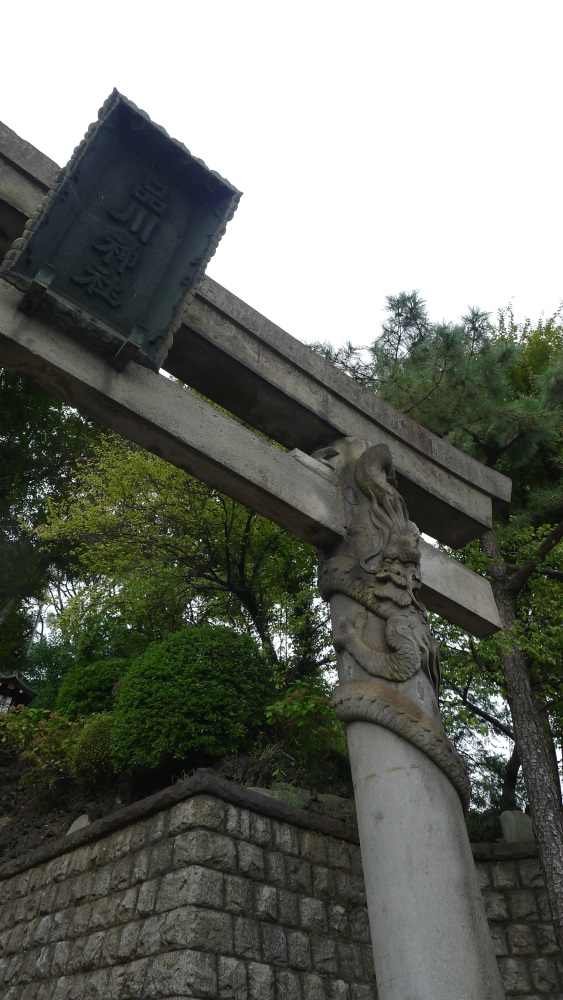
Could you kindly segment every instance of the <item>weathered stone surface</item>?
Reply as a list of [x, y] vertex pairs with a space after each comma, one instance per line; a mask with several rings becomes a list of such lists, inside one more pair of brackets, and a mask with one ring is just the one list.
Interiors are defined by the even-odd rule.
[[[110, 1000], [194, 1000], [201, 997], [217, 1000], [287, 1000], [296, 990], [303, 1000], [376, 1000], [366, 902], [354, 903], [362, 889], [358, 879], [359, 847], [351, 840], [324, 838], [319, 831], [296, 826], [299, 854], [286, 853], [281, 847], [294, 848], [286, 830], [274, 841], [275, 817], [265, 816], [266, 824], [253, 824], [264, 844], [250, 840], [250, 814], [244, 807], [226, 802], [224, 832], [201, 827], [173, 832], [168, 821], [159, 825], [169, 842], [194, 832], [231, 839], [237, 860], [265, 854], [264, 877], [256, 880], [253, 865], [245, 861], [246, 873], [223, 872], [204, 863], [182, 866], [112, 892], [112, 884], [121, 885], [126, 871], [148, 872], [151, 850], [147, 830], [138, 835], [130, 823], [125, 837], [106, 838], [103, 846], [79, 845], [49, 870], [61, 879], [49, 885], [45, 880], [48, 863], [7, 879], [11, 900], [0, 906], [0, 996], [16, 1000], [52, 1000], [55, 994], [70, 1000], [98, 997]], [[537, 858], [514, 854], [514, 845], [505, 845], [506, 861], [495, 844], [487, 859], [479, 861], [491, 918], [491, 933], [510, 1000], [559, 1000], [561, 986], [557, 947], [552, 924], [541, 915], [547, 906]], [[293, 880], [303, 865], [311, 870], [312, 892], [287, 888], [288, 868]], [[205, 841], [210, 859], [217, 858], [216, 841]], [[82, 880], [93, 864], [94, 881]], [[175, 813], [177, 823], [183, 824], [188, 813]], [[175, 866], [175, 857], [166, 851], [160, 854]], [[93, 896], [81, 898], [88, 883]], [[97, 895], [102, 884], [108, 895]]]

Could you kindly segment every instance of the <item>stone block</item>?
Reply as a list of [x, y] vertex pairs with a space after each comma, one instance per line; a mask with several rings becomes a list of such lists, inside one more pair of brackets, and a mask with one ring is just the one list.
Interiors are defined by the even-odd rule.
[[186, 830], [198, 827], [219, 831], [224, 829], [227, 806], [219, 799], [206, 795], [198, 795], [181, 802], [172, 807], [169, 812], [169, 835], [175, 835]]
[[116, 901], [116, 909], [115, 918], [119, 924], [125, 923], [132, 919], [135, 915], [139, 890], [139, 886], [134, 886], [119, 895]]
[[158, 914], [144, 920], [141, 924], [136, 946], [136, 957], [143, 958], [158, 953], [162, 948], [162, 933], [166, 914]]
[[365, 943], [369, 943], [371, 939], [370, 934], [369, 920], [366, 906], [361, 906], [352, 910], [349, 915], [350, 923], [350, 932], [353, 940]]
[[287, 965], [287, 944], [286, 935], [284, 929], [278, 926], [269, 924], [261, 924], [260, 929], [261, 951], [262, 960], [270, 964], [277, 965]]
[[136, 909], [138, 915], [143, 916], [151, 915], [155, 910], [158, 891], [161, 883], [159, 879], [155, 879], [145, 882], [139, 886]]
[[[69, 936], [69, 931], [74, 918], [75, 910], [69, 908], [53, 914], [53, 921], [50, 940], [55, 941], [63, 939]], [[39, 922], [34, 922], [36, 929]]]
[[534, 858], [532, 859], [525, 859], [518, 862], [518, 866], [521, 883], [524, 888], [544, 888], [544, 878], [542, 868], [539, 859]]
[[96, 907], [96, 903], [86, 903], [69, 911], [71, 916], [68, 933], [69, 938], [72, 939], [84, 936], [92, 926], [92, 915]]
[[558, 956], [559, 950], [556, 940], [554, 928], [552, 923], [537, 923], [534, 928], [537, 945], [538, 956]]
[[[56, 909], [56, 897], [60, 887], [55, 884], [51, 884], [42, 888], [39, 909], [39, 915], [51, 913]], [[17, 901], [13, 901], [8, 907], [2, 909], [2, 926], [12, 926], [15, 921], [15, 916]]]
[[507, 994], [525, 994], [530, 992], [531, 988], [531, 980], [529, 972], [529, 965], [528, 961], [522, 958], [505, 957], [497, 959], [504, 987]]
[[297, 927], [300, 921], [298, 904], [299, 898], [296, 894], [284, 889], [277, 889], [278, 905], [278, 914], [277, 918], [279, 923], [288, 927]]
[[339, 976], [348, 982], [356, 980], [362, 980], [364, 976], [363, 959], [361, 946], [357, 943], [339, 940], [336, 945], [338, 960], [338, 972]]
[[107, 861], [112, 862], [124, 857], [130, 856], [131, 852], [130, 842], [131, 836], [131, 827], [126, 827], [115, 832], [107, 838]]
[[105, 966], [110, 966], [117, 963], [119, 957], [119, 949], [122, 932], [122, 927], [114, 927], [106, 930], [104, 934], [102, 948], [102, 964]]
[[493, 889], [500, 890], [519, 889], [520, 887], [518, 868], [516, 862], [493, 862], [490, 867]]
[[[252, 842], [264, 848], [271, 847], [276, 828], [280, 825], [268, 817], [252, 812], [249, 815], [249, 834], [248, 839]], [[274, 838], [273, 845], [273, 850], [280, 850], [281, 848], [277, 846], [277, 842]]]
[[59, 977], [63, 975], [75, 972], [80, 967], [72, 968], [69, 967], [69, 961], [73, 945], [67, 941], [62, 941], [55, 944], [52, 956], [51, 967], [49, 971], [53, 977]]
[[253, 884], [238, 876], [224, 875], [224, 891], [225, 909], [229, 912], [236, 915], [249, 916], [253, 914]]
[[376, 1000], [375, 985], [352, 984], [350, 990], [350, 1000]]
[[298, 856], [299, 852], [299, 847], [297, 831], [294, 827], [285, 822], [273, 822], [273, 849], [281, 852], [286, 855], [294, 856]]
[[265, 872], [264, 853], [261, 847], [255, 844], [248, 843], [244, 841], [238, 841], [236, 846], [238, 870], [240, 874], [256, 881], [263, 881]]
[[530, 961], [531, 976], [534, 988], [538, 993], [546, 993], [558, 991], [560, 987], [560, 983], [555, 960], [548, 958], [537, 958]]
[[122, 893], [118, 893], [97, 899], [91, 904], [83, 904], [89, 907], [89, 922], [82, 932], [100, 930], [110, 926], [117, 922], [117, 909]]
[[236, 956], [243, 958], [260, 960], [261, 956], [259, 923], [255, 920], [244, 917], [234, 917], [234, 951]]
[[489, 928], [494, 953], [497, 957], [508, 955], [509, 950], [508, 946], [506, 930], [502, 924], [498, 923], [490, 923]]
[[104, 939], [104, 931], [99, 931], [83, 939], [81, 966], [84, 971], [94, 969], [100, 966]]
[[337, 899], [352, 906], [360, 906], [364, 904], [366, 899], [363, 878], [343, 871], [337, 871], [335, 874], [336, 896]]
[[285, 860], [283, 855], [278, 852], [265, 852], [264, 858], [265, 862], [266, 880], [268, 883], [285, 888]]
[[148, 840], [149, 828], [149, 821], [145, 821], [143, 822], [139, 822], [130, 827], [130, 852], [133, 855], [145, 848]]
[[256, 885], [254, 888], [254, 914], [257, 919], [261, 921], [276, 921], [278, 912], [278, 895], [277, 890], [273, 887], [265, 885]]
[[321, 934], [328, 932], [328, 922], [326, 905], [322, 901], [315, 899], [306, 897], [299, 900], [300, 925], [303, 930], [311, 934]]
[[534, 936], [533, 928], [525, 924], [510, 924], [507, 929], [507, 942], [510, 955], [534, 955], [536, 952], [536, 942]]
[[83, 981], [77, 995], [82, 1000], [107, 1000], [108, 985], [109, 977], [109, 969], [101, 969], [88, 974], [87, 976], [81, 977]]
[[224, 899], [223, 876], [220, 872], [197, 865], [192, 865], [164, 876], [157, 894], [155, 907], [157, 912], [161, 912], [179, 907], [186, 904], [203, 905], [220, 909]]
[[327, 850], [328, 865], [333, 868], [349, 872], [352, 872], [352, 862], [349, 844], [343, 841], [337, 840], [333, 838], [327, 838], [326, 844]]
[[153, 1000], [174, 996], [205, 998], [217, 998], [217, 988], [216, 960], [214, 955], [188, 950], [156, 955], [150, 962], [147, 971], [143, 996], [147, 1000]]
[[118, 994], [120, 1000], [136, 1000], [145, 995], [144, 991], [150, 959], [142, 958], [121, 966], [113, 967], [110, 973], [109, 988], [113, 988], [116, 992], [120, 986], [122, 992]]
[[327, 858], [327, 852], [325, 838], [320, 834], [313, 831], [305, 830], [298, 830], [298, 838], [299, 852], [301, 857], [311, 862], [312, 864], [325, 865]]
[[507, 921], [509, 916], [506, 896], [504, 894], [488, 890], [483, 891], [483, 900], [487, 917], [491, 921]]
[[174, 849], [175, 845], [173, 839], [164, 839], [151, 847], [147, 874], [148, 878], [154, 878], [167, 873], [171, 871], [175, 865]]
[[253, 962], [249, 962], [247, 967], [248, 979], [248, 996], [249, 1000], [274, 1000], [274, 992], [275, 986], [274, 971], [269, 965]]
[[546, 922], [551, 922], [552, 918], [546, 890], [544, 889], [535, 889], [535, 896], [537, 904], [539, 920]]
[[307, 1000], [326, 1000], [325, 983], [324, 978], [316, 974], [306, 974], [302, 976], [303, 992], [304, 997]]
[[161, 811], [152, 817], [148, 822], [148, 839], [149, 843], [153, 844], [158, 842], [165, 838], [168, 834], [168, 828], [169, 816], [168, 811]]
[[161, 939], [166, 951], [175, 948], [187, 948], [201, 952], [211, 951], [217, 954], [233, 954], [233, 917], [228, 913], [189, 906], [170, 911], [166, 914], [161, 934]]
[[532, 889], [514, 891], [508, 894], [508, 904], [511, 920], [518, 922], [538, 921], [539, 917], [538, 908], [535, 894], [533, 890]]
[[225, 821], [224, 832], [230, 836], [237, 839], [250, 839], [250, 813], [245, 809], [230, 804], [225, 804]]
[[236, 846], [233, 840], [223, 834], [201, 829], [195, 829], [187, 832], [176, 837], [174, 843], [174, 862], [176, 867], [193, 864], [207, 866], [221, 871], [236, 872]]
[[303, 1000], [304, 996], [301, 987], [300, 977], [294, 971], [287, 969], [277, 970], [275, 974], [276, 989], [275, 994], [276, 1000]]
[[311, 957], [309, 940], [309, 936], [299, 931], [288, 931], [286, 935], [287, 945], [288, 965], [293, 969], [305, 971], [311, 970]]
[[248, 1000], [249, 995], [247, 987], [247, 974], [245, 962], [231, 957], [219, 956], [217, 962], [218, 992], [217, 996], [219, 1000]]
[[325, 983], [325, 991], [327, 1000], [349, 1000], [350, 996], [349, 984], [340, 979], [328, 979]]
[[347, 909], [339, 904], [334, 904], [327, 907], [328, 919], [328, 924], [329, 930], [334, 937], [348, 937], [350, 932], [350, 923]]
[[100, 868], [95, 872], [91, 887], [91, 894], [92, 898], [104, 897], [109, 893], [112, 874], [112, 869], [110, 865]]
[[131, 921], [119, 930], [119, 937], [117, 953], [117, 958], [121, 961], [125, 961], [133, 959], [137, 953], [137, 945], [141, 927], [140, 921]]
[[53, 961], [55, 949], [56, 946], [47, 944], [40, 949], [39, 954], [35, 962], [35, 971], [38, 977], [42, 980], [51, 977], [51, 972], [53, 965]]
[[336, 942], [328, 938], [311, 937], [311, 946], [312, 964], [314, 971], [330, 975], [334, 975], [338, 973], [338, 959], [336, 946]]
[[313, 864], [312, 869], [312, 895], [322, 900], [331, 901], [336, 897], [336, 891], [335, 874], [330, 868]]
[[308, 895], [312, 895], [312, 876], [310, 863], [297, 857], [285, 856], [285, 863], [286, 877], [285, 884], [287, 889], [299, 893], [304, 893]]
[[151, 860], [151, 856], [153, 848], [144, 848], [132, 856], [132, 864], [130, 878], [130, 883], [132, 886], [145, 881], [149, 876], [149, 868]]
[[[16, 902], [13, 900], [0, 908], [0, 931], [7, 929], [12, 930], [15, 920], [15, 916]], [[40, 914], [51, 913], [51, 908], [44, 906], [44, 893], [42, 893], [40, 908]]]

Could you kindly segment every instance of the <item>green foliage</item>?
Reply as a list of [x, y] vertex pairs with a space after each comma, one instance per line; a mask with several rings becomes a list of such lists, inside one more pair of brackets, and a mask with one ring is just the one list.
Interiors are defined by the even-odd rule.
[[33, 643], [27, 654], [23, 666], [22, 675], [33, 690], [37, 691], [37, 696], [33, 703], [34, 708], [45, 708], [51, 710], [55, 708], [58, 692], [64, 678], [74, 663], [74, 657], [67, 645], [55, 636], [48, 638], [42, 637]]
[[156, 767], [165, 755], [180, 761], [193, 751], [216, 755], [234, 752], [248, 746], [253, 733], [263, 717], [264, 705], [273, 692], [272, 672], [255, 641], [226, 627], [202, 624], [180, 630], [160, 643], [153, 643], [130, 667], [124, 677], [114, 710], [113, 752], [116, 769], [128, 772], [139, 766]]
[[[188, 476], [185, 472], [109, 433], [97, 440], [91, 458], [77, 466], [75, 492], [63, 500], [50, 504], [48, 523], [38, 532], [47, 546], [63, 544], [73, 551], [83, 577], [83, 585], [58, 616], [57, 629], [75, 645], [84, 632], [95, 639], [96, 629], [113, 637], [120, 630], [138, 635], [145, 646], [189, 625], [211, 620], [244, 630], [259, 640], [268, 659], [295, 677], [311, 671], [326, 657], [328, 619], [326, 610], [316, 606], [316, 555], [312, 547], [298, 541], [269, 522]], [[91, 661], [105, 654], [98, 647], [89, 651]], [[125, 655], [125, 651], [112, 649], [113, 655]]]
[[90, 425], [74, 411], [48, 395], [27, 379], [22, 379], [0, 369], [0, 668], [5, 670], [7, 657], [23, 658], [31, 630], [27, 627], [22, 630], [22, 613], [27, 614], [29, 600], [41, 601], [54, 564], [70, 565], [65, 543], [40, 547], [26, 526], [34, 528], [44, 520], [47, 498], [61, 497], [71, 484], [71, 468], [78, 455], [86, 453], [92, 431]]
[[53, 791], [62, 780], [70, 778], [72, 774], [72, 763], [74, 748], [82, 727], [77, 723], [70, 721], [55, 713], [51, 713], [38, 722], [20, 756], [28, 768], [24, 776], [25, 781], [34, 785], [40, 794], [46, 794]]
[[123, 676], [130, 662], [127, 658], [109, 657], [87, 664], [75, 663], [67, 673], [59, 690], [56, 703], [56, 710], [69, 719], [76, 719], [82, 716], [98, 713], [106, 712], [112, 709], [114, 700], [112, 691], [116, 684]]
[[17, 760], [29, 745], [33, 738], [38, 725], [48, 719], [49, 711], [34, 706], [28, 707], [21, 706], [7, 713], [0, 714], [0, 764], [5, 764]]
[[113, 716], [109, 713], [102, 713], [86, 722], [73, 747], [71, 763], [73, 773], [78, 777], [94, 784], [108, 779], [114, 774], [111, 747], [111, 739]]
[[[281, 752], [279, 756], [281, 761], [285, 758], [310, 774], [320, 768], [325, 770], [331, 754], [346, 755], [347, 749], [344, 728], [337, 718], [331, 706], [329, 686], [321, 676], [294, 683], [265, 709], [266, 720], [272, 728], [272, 735]], [[283, 777], [283, 763], [281, 763], [274, 777]]]

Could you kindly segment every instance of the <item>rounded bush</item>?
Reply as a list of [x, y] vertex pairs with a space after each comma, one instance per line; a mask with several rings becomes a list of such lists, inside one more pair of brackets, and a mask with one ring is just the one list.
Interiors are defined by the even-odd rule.
[[86, 665], [74, 664], [66, 675], [58, 692], [56, 710], [70, 719], [75, 719], [81, 716], [111, 711], [114, 703], [112, 692], [115, 685], [123, 676], [130, 662], [127, 658], [109, 657]]
[[113, 772], [111, 752], [111, 734], [113, 719], [111, 713], [101, 713], [86, 723], [75, 744], [72, 756], [72, 769], [77, 776], [92, 782], [100, 781], [111, 776]]
[[113, 753], [116, 769], [128, 772], [139, 766], [156, 767], [165, 755], [181, 761], [191, 752], [204, 752], [217, 757], [247, 747], [253, 729], [263, 720], [263, 709], [273, 690], [271, 671], [256, 642], [246, 634], [239, 634], [227, 627], [203, 624], [180, 630], [159, 643], [153, 643], [129, 668], [123, 679], [114, 710]]

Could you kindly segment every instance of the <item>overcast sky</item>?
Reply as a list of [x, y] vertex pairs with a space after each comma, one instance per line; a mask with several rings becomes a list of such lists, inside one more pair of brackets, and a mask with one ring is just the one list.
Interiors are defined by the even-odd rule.
[[562, 242], [561, 81], [563, 6], [560, 0], [379, 0], [336, 3], [326, 0], [207, 0], [161, 1], [99, 0], [95, 4], [27, 2], [3, 4], [0, 120], [62, 165], [114, 86], [245, 194], [207, 273], [300, 339], [366, 344], [378, 334], [387, 295], [417, 288], [427, 301], [432, 318], [456, 320], [473, 304], [493, 312], [512, 301], [518, 319], [553, 313], [563, 296]]

